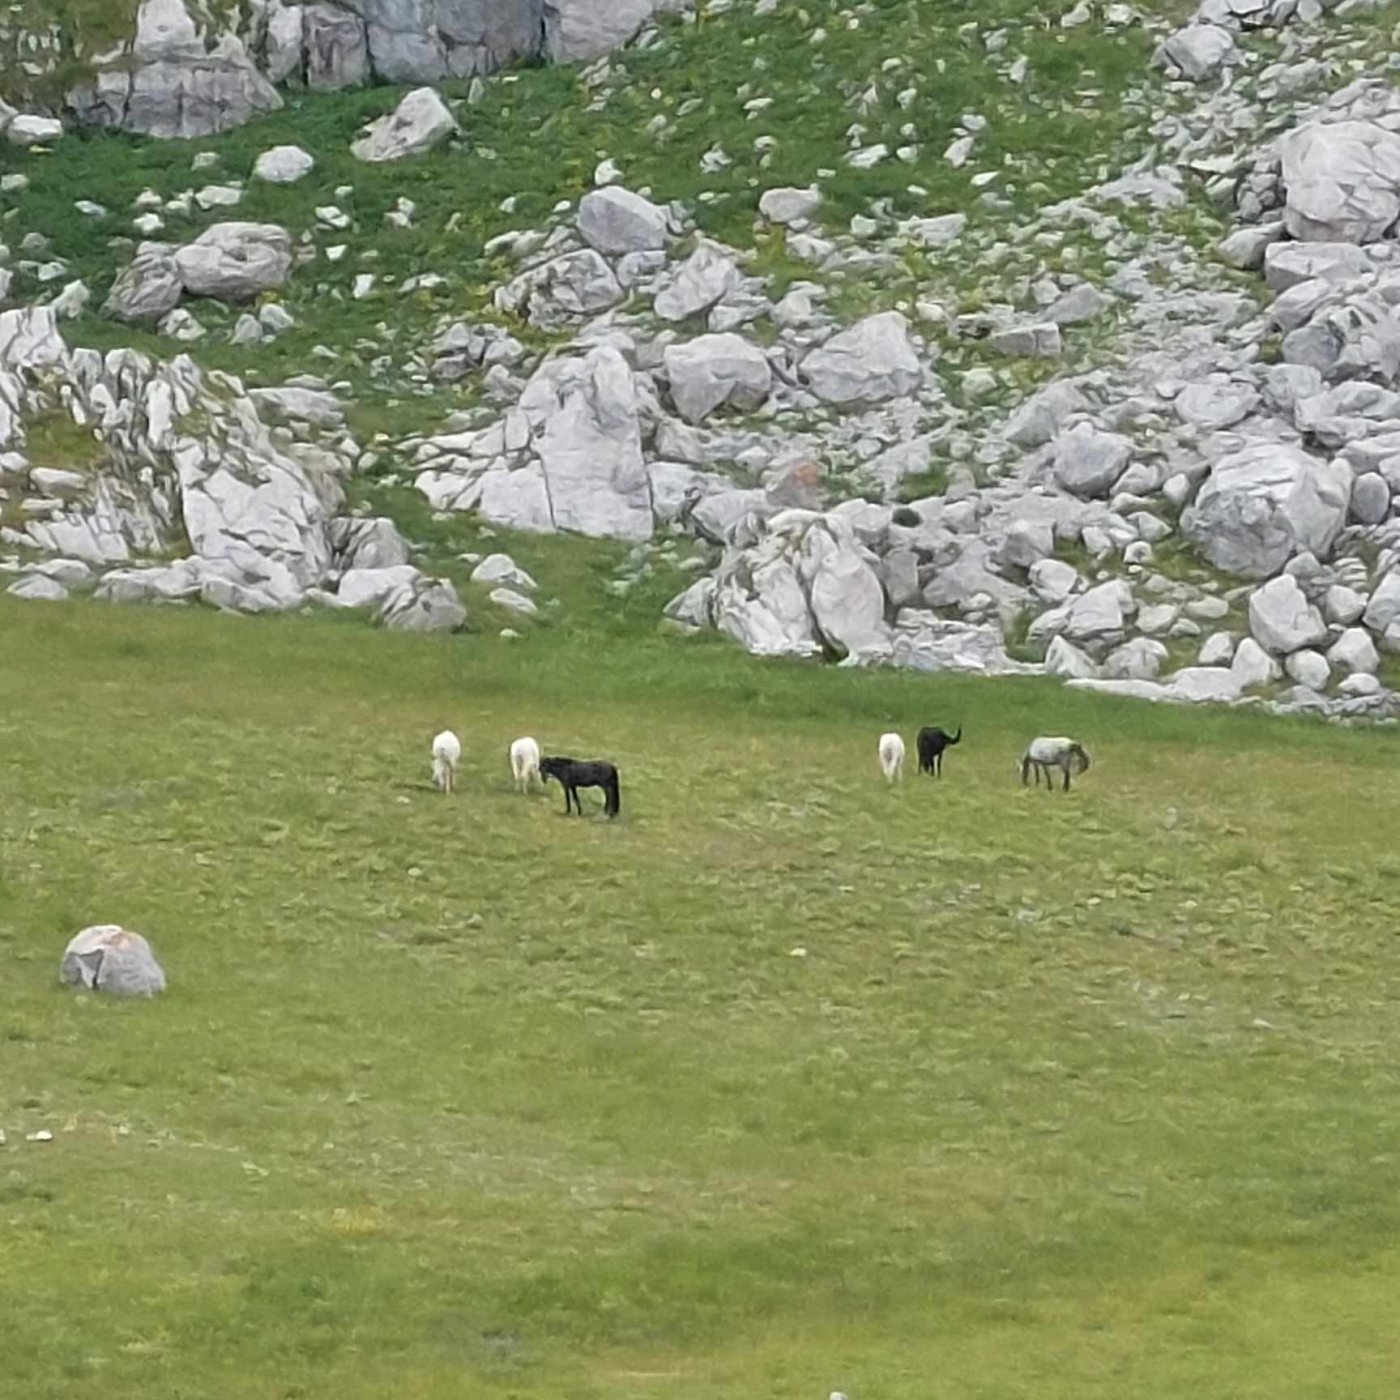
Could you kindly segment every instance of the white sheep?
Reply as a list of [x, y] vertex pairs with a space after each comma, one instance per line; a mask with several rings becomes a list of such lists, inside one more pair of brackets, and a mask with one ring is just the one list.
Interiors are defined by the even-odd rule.
[[880, 767], [888, 783], [892, 783], [901, 779], [906, 750], [904, 742], [899, 734], [891, 732], [882, 735], [879, 740], [878, 751]]
[[435, 786], [445, 793], [451, 793], [454, 787], [456, 766], [461, 757], [462, 750], [460, 741], [453, 731], [445, 730], [435, 736], [432, 742], [432, 779]]
[[509, 760], [513, 778], [521, 793], [525, 793], [532, 778], [542, 784], [540, 771], [541, 751], [537, 741], [531, 737], [522, 737], [512, 742], [509, 752]]

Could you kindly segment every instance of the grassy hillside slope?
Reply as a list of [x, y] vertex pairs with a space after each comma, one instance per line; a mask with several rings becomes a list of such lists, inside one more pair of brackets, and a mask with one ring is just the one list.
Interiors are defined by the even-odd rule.
[[[210, 302], [191, 304], [212, 335], [194, 351], [200, 360], [270, 384], [307, 368], [343, 378], [361, 404], [362, 424], [421, 429], [439, 409], [471, 402], [472, 386], [433, 391], [411, 364], [445, 317], [481, 315], [513, 266], [483, 249], [500, 232], [547, 225], [555, 206], [585, 194], [601, 159], [615, 159], [627, 186], [690, 205], [703, 230], [758, 252], [756, 269], [787, 278], [814, 276], [813, 267], [786, 256], [781, 235], [754, 232], [758, 196], [767, 187], [818, 182], [824, 192], [823, 224], [838, 230], [882, 200], [898, 218], [970, 212], [969, 245], [983, 247], [1006, 236], [1007, 224], [1110, 175], [1145, 148], [1147, 126], [1169, 100], [1148, 64], [1156, 36], [1142, 26], [1058, 28], [1065, 5], [1000, 0], [993, 13], [963, 0], [880, 0], [858, 6], [785, 4], [766, 16], [745, 9], [665, 24], [655, 45], [614, 55], [606, 66], [531, 69], [497, 76], [460, 113], [465, 137], [428, 157], [376, 168], [354, 160], [348, 147], [363, 123], [395, 107], [402, 88], [288, 96], [286, 109], [224, 136], [194, 143], [162, 143], [108, 134], [75, 134], [41, 155], [10, 157], [32, 183], [14, 198], [5, 240], [36, 230], [96, 294], [90, 312], [71, 328], [74, 341], [102, 345], [141, 343], [142, 333], [100, 318], [101, 298], [129, 255], [135, 199], [149, 188], [167, 200], [212, 183], [247, 180], [258, 153], [278, 143], [297, 143], [317, 158], [316, 172], [293, 188], [250, 183], [238, 208], [166, 214], [162, 238], [181, 243], [224, 217], [267, 220], [310, 235], [319, 255], [297, 273], [282, 297], [300, 325], [270, 345], [239, 349], [224, 342], [237, 312]], [[1010, 237], [994, 289], [981, 285], [966, 246], [940, 254], [910, 253], [903, 273], [836, 286], [849, 313], [923, 294], [974, 307], [1022, 277], [1058, 266], [1062, 254]], [[978, 131], [974, 156], [957, 169], [943, 155], [969, 115]], [[412, 229], [385, 230], [384, 217], [404, 197], [418, 206]], [[1190, 8], [1180, 0], [1160, 0], [1138, 9], [1152, 21], [1175, 20]], [[847, 165], [848, 153], [880, 143], [890, 154], [870, 170]], [[1102, 252], [1084, 240], [1065, 255], [1086, 275]], [[332, 205], [354, 220], [348, 229], [318, 227], [317, 211]], [[371, 296], [354, 301], [351, 286], [361, 272], [380, 279]], [[429, 272], [443, 285], [400, 293], [400, 285]], [[78, 199], [102, 204], [104, 217], [74, 215]], [[1018, 56], [1028, 61], [1022, 82], [1008, 76]], [[192, 160], [210, 153], [218, 163], [195, 171]], [[326, 249], [344, 246], [342, 261], [326, 261]], [[701, 166], [716, 151], [724, 163]]]
[[[714, 1396], [992, 1397], [1385, 1396], [1399, 1360], [1388, 1324], [1400, 1268], [1400, 1179], [1392, 1117], [1397, 1062], [1393, 734], [1112, 703], [1052, 686], [759, 664], [719, 644], [634, 635], [608, 617], [518, 641], [385, 636], [337, 619], [256, 620], [0, 601], [9, 665], [0, 672], [0, 940], [7, 987], [0, 1040], [0, 1354], [8, 1386], [31, 1397]], [[147, 932], [172, 978], [160, 1002], [116, 1006], [58, 988], [57, 955], [78, 926], [111, 919]], [[524, 731], [560, 751], [614, 756], [625, 775], [621, 821], [564, 820], [558, 790], [523, 801], [509, 790], [504, 748]], [[967, 725], [943, 779], [887, 790], [875, 769], [874, 736], [928, 721]], [[1016, 786], [1015, 753], [1038, 730], [1082, 736], [1096, 764], [1068, 799]], [[427, 738], [447, 723], [467, 744], [460, 795], [448, 801], [427, 788]]]

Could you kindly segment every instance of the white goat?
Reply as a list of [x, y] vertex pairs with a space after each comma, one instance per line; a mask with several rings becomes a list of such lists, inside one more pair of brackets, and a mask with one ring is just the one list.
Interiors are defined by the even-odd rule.
[[512, 742], [509, 752], [509, 759], [513, 778], [521, 793], [525, 793], [532, 778], [542, 783], [540, 771], [541, 752], [537, 741], [531, 737], [522, 737]]
[[445, 793], [451, 793], [454, 787], [456, 766], [460, 759], [462, 751], [460, 741], [453, 731], [445, 730], [436, 735], [432, 742], [432, 779], [435, 786]]
[[878, 751], [880, 767], [888, 783], [892, 783], [901, 779], [906, 750], [904, 742], [898, 733], [889, 732], [882, 735], [879, 740]]
[[1051, 769], [1058, 768], [1063, 772], [1063, 791], [1069, 791], [1072, 772], [1080, 775], [1090, 767], [1090, 755], [1082, 745], [1067, 736], [1036, 737], [1023, 753], [1020, 763], [1021, 782], [1025, 786], [1033, 771], [1036, 786], [1044, 774], [1048, 792], [1054, 786]]

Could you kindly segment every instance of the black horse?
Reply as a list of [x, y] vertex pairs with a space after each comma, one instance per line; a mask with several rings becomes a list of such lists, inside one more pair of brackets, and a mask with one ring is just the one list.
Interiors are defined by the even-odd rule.
[[582, 815], [578, 789], [584, 787], [598, 787], [604, 790], [604, 812], [610, 819], [616, 817], [620, 810], [620, 792], [618, 770], [612, 763], [603, 761], [581, 761], [568, 757], [552, 756], [541, 759], [540, 770], [542, 782], [554, 778], [563, 786], [566, 798], [566, 814], [573, 810]]
[[961, 725], [955, 734], [950, 735], [939, 727], [926, 727], [920, 730], [917, 737], [918, 765], [919, 772], [940, 776], [944, 750], [960, 742], [962, 735]]

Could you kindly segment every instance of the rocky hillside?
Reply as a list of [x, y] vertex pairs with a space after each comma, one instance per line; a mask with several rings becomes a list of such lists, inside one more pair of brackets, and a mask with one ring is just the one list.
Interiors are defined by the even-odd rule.
[[[17, 44], [6, 86], [31, 107], [0, 115], [9, 137], [0, 323], [0, 538], [16, 590], [33, 597], [200, 598], [219, 607], [366, 606], [396, 625], [460, 627], [465, 613], [452, 580], [422, 573], [393, 520], [411, 488], [446, 529], [457, 516], [501, 531], [611, 538], [633, 546], [618, 589], [689, 540], [697, 576], [666, 609], [674, 626], [721, 629], [755, 653], [992, 672], [1042, 668], [1075, 684], [1167, 700], [1268, 700], [1340, 714], [1389, 713], [1386, 655], [1400, 650], [1400, 330], [1394, 236], [1400, 216], [1400, 95], [1392, 84], [1395, 11], [1359, 0], [1203, 0], [1203, 4], [1041, 3], [708, 6], [672, 16], [638, 5], [265, 4], [225, 15], [149, 0], [97, 42], [76, 0], [55, 29]], [[527, 577], [506, 558], [486, 566], [513, 613], [532, 615]]]

